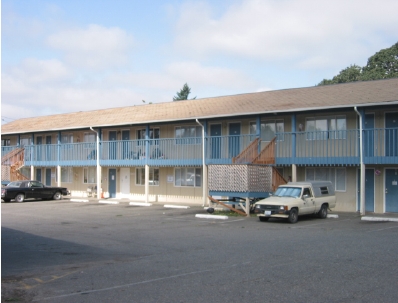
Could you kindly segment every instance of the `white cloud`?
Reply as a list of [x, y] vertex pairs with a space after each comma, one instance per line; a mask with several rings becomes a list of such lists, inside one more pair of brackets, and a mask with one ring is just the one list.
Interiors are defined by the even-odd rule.
[[132, 37], [123, 30], [117, 27], [106, 28], [106, 27], [93, 24], [84, 29], [66, 30], [49, 36], [48, 43], [52, 48], [65, 52], [66, 60], [71, 64], [78, 67], [82, 67], [97, 70], [122, 66], [128, 62], [127, 52], [133, 41]]
[[175, 45], [178, 50], [197, 56], [207, 56], [217, 54], [248, 58], [270, 62], [277, 60], [283, 64], [296, 64], [303, 67], [331, 66], [344, 55], [349, 60], [354, 60], [362, 55], [369, 56], [380, 49], [380, 42], [383, 46], [383, 36], [390, 40], [397, 37], [398, 19], [396, 15], [398, 4], [397, 0], [385, 0], [375, 1], [371, 0], [351, 1], [341, 0], [331, 1], [309, 0], [291, 0], [281, 1], [248, 0], [231, 6], [222, 14], [215, 17], [211, 7], [200, 3], [189, 3], [182, 7], [176, 29]]

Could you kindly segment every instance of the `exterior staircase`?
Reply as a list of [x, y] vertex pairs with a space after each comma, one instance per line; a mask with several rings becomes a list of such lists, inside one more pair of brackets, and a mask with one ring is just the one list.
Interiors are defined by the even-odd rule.
[[259, 146], [261, 142], [259, 138], [257, 138], [250, 143], [245, 150], [231, 160], [233, 164], [250, 164], [267, 165], [271, 165], [273, 169], [272, 178], [272, 188], [274, 192], [278, 186], [287, 183], [287, 181], [280, 173], [275, 166], [275, 158], [276, 136], [259, 152]]
[[29, 178], [22, 174], [20, 170], [24, 165], [24, 148], [17, 148], [8, 153], [2, 157], [1, 162], [1, 177], [2, 181], [12, 181], [25, 180], [29, 180]]

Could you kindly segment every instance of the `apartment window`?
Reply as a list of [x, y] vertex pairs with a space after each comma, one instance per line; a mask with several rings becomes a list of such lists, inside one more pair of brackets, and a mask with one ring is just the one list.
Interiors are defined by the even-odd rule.
[[331, 116], [333, 117], [328, 117], [306, 118], [306, 124], [307, 140], [316, 140], [339, 139], [346, 139], [346, 116]]
[[[61, 167], [61, 182], [64, 183], [72, 183], [73, 179], [73, 168], [71, 167]], [[58, 182], [58, 175], [56, 172], [56, 182]]]
[[65, 144], [69, 143], [73, 143], [73, 134], [62, 134], [61, 137], [61, 143]]
[[86, 184], [94, 184], [97, 182], [96, 177], [96, 167], [86, 167], [82, 170], [84, 170], [83, 174], [84, 178], [83, 183]]
[[[160, 129], [158, 128], [152, 128], [154, 129], [149, 129], [148, 139], [158, 139], [160, 138]], [[140, 140], [145, 140], [146, 138], [146, 129], [139, 129], [141, 130], [137, 130], [137, 139]], [[159, 145], [159, 141], [157, 140], [151, 140], [150, 143], [151, 144]], [[144, 143], [138, 142], [138, 146], [139, 145]]]
[[26, 146], [28, 146], [32, 144], [32, 139], [30, 138], [22, 138], [21, 137], [20, 142], [21, 147]]
[[84, 142], [96, 142], [96, 135], [93, 133], [84, 133]]
[[[159, 168], [150, 168], [149, 171], [149, 185], [159, 185]], [[137, 168], [136, 171], [136, 185], [145, 185], [145, 168]]]
[[2, 139], [1, 142], [1, 146], [10, 146], [10, 139]]
[[177, 126], [175, 129], [175, 138], [179, 139], [177, 141], [176, 139], [176, 144], [199, 144], [201, 143], [202, 129], [200, 126]]
[[[270, 141], [277, 136], [277, 140], [279, 141], [283, 141], [284, 139], [284, 120], [270, 120], [268, 121], [263, 121], [261, 122], [260, 131], [260, 137], [262, 141]], [[250, 125], [249, 129], [250, 131], [250, 135], [256, 135], [257, 131], [257, 126], [256, 122], [251, 122]]]
[[306, 168], [306, 181], [331, 181], [336, 191], [346, 191], [346, 169], [344, 168], [334, 168], [322, 167], [319, 167], [315, 168]]
[[201, 187], [202, 185], [202, 169], [200, 168], [189, 167], [185, 168], [186, 167], [182, 168], [175, 168], [175, 179], [174, 177], [175, 182], [174, 186], [189, 187]]

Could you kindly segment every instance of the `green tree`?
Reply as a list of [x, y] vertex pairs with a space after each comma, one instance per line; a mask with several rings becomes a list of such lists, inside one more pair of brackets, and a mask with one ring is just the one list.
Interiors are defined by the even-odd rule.
[[366, 66], [364, 66], [362, 71], [361, 80], [372, 80], [392, 78], [398, 77], [398, 43], [389, 48], [381, 50], [374, 55], [369, 58]]
[[325, 85], [358, 81], [374, 80], [398, 77], [398, 42], [391, 47], [386, 49], [383, 49], [376, 53], [368, 59], [366, 66], [362, 67], [354, 64], [340, 71], [340, 73], [331, 79], [324, 79], [317, 85]]
[[[187, 100], [190, 93], [191, 93], [191, 88], [187, 85], [189, 84], [185, 83], [182, 89], [178, 92], [177, 91], [177, 95], [173, 97], [173, 101]], [[191, 99], [196, 99], [196, 97], [195, 97]]]

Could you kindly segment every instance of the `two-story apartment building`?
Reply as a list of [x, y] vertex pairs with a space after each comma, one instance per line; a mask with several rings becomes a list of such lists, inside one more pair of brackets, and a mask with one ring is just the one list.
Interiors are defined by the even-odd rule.
[[[398, 212], [398, 79], [383, 80], [272, 91], [108, 109], [20, 119], [2, 126], [2, 182], [20, 178], [36, 179], [48, 185], [61, 185], [70, 188], [73, 197], [87, 197], [87, 188], [98, 186], [98, 194], [113, 198], [164, 203], [177, 202], [204, 204], [209, 194], [230, 197], [265, 197], [280, 181], [329, 180], [334, 184], [338, 201], [336, 211]], [[249, 181], [252, 167], [262, 169], [267, 166], [278, 178], [269, 179], [270, 186], [252, 192], [234, 188]], [[229, 188], [222, 188], [228, 182]]]

